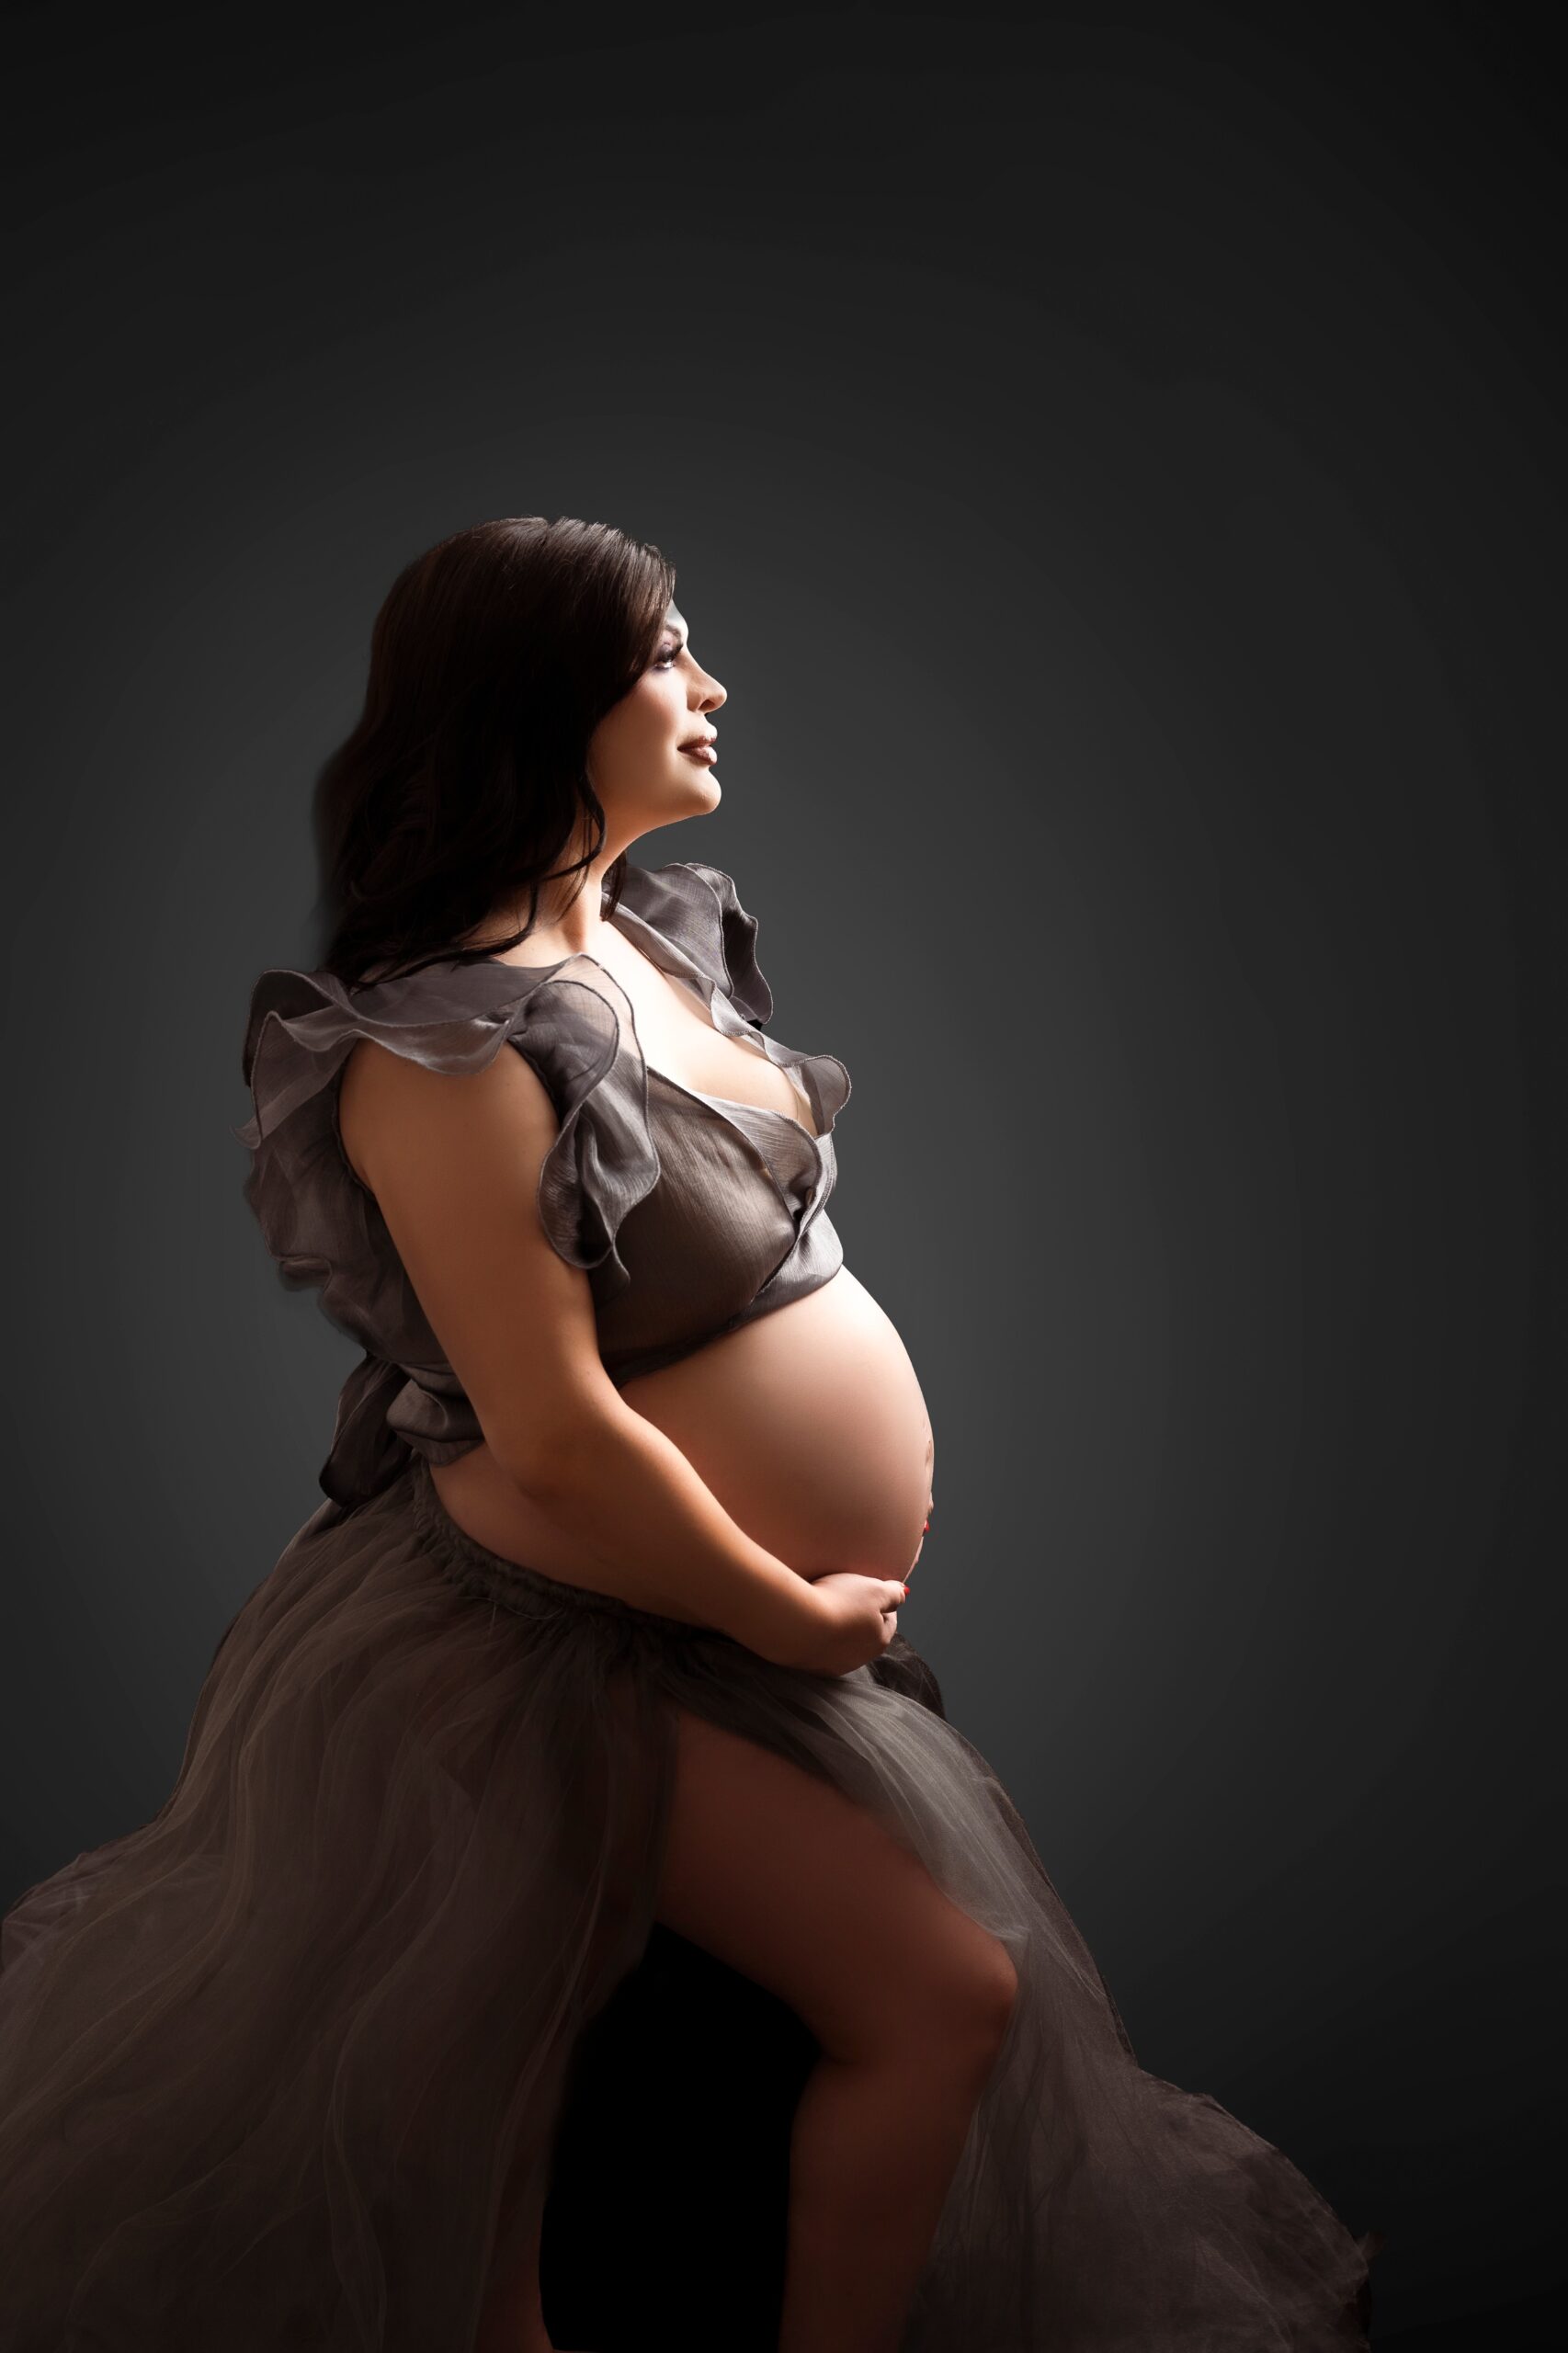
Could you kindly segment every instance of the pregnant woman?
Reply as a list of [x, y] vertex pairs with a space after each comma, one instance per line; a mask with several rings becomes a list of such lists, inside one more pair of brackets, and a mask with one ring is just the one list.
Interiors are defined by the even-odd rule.
[[[1241, 2353], [1365, 2345], [1367, 2254], [1286, 2158], [1212, 2103], [1147, 2075], [1015, 1809], [897, 1626], [934, 1502], [935, 1441], [915, 1373], [888, 1317], [849, 1271], [827, 1212], [848, 1072], [777, 1039], [752, 918], [717, 866], [630, 864], [632, 841], [718, 806], [713, 722], [724, 691], [698, 662], [662, 556], [608, 527], [524, 517], [461, 531], [406, 568], [377, 617], [364, 715], [320, 779], [316, 813], [329, 932], [317, 967], [262, 973], [246, 1032], [248, 1200], [286, 1284], [309, 1287], [365, 1353], [344, 1388], [318, 1507], [228, 1627], [199, 1697], [176, 1786], [156, 1819], [25, 1893], [0, 1939], [0, 2337], [11, 2353], [119, 2346], [207, 2353], [544, 2353], [540, 2235], [574, 2054], [664, 1932], [788, 2006], [816, 2053], [790, 2118], [779, 2347], [787, 2353]], [[683, 2346], [683, 2312], [661, 2305], [634, 2342]], [[618, 2215], [598, 2215], [598, 2260], [617, 2262]], [[687, 2264], [702, 2265], [701, 2214], [688, 2218]]]

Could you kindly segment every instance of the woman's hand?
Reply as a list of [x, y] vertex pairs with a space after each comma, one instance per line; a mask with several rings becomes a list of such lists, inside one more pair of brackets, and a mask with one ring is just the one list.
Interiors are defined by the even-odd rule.
[[808, 1671], [832, 1676], [846, 1675], [882, 1654], [897, 1630], [897, 1611], [907, 1591], [903, 1583], [849, 1572], [831, 1572], [808, 1581], [812, 1605], [806, 1639], [787, 1663]]

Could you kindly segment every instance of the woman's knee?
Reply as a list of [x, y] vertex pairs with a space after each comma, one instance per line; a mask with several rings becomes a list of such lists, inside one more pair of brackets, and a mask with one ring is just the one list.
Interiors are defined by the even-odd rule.
[[892, 2012], [886, 2022], [887, 2032], [920, 2052], [923, 2062], [943, 2057], [960, 2071], [977, 2065], [985, 2072], [1006, 2037], [1018, 1995], [1018, 1975], [1005, 1944], [954, 1907], [956, 1915], [949, 1951], [927, 1957], [927, 1965], [914, 1976], [905, 2005]]
[[1006, 2038], [1018, 1999], [1019, 1981], [1017, 1968], [1005, 1944], [998, 1938], [987, 1934], [985, 1956], [977, 1966], [970, 1988], [971, 2020], [983, 2048], [993, 2055]]

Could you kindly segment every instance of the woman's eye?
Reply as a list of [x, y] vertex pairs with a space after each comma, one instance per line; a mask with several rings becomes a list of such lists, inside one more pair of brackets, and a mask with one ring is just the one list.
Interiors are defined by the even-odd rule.
[[676, 659], [681, 650], [678, 644], [663, 649], [655, 659], [654, 667]]

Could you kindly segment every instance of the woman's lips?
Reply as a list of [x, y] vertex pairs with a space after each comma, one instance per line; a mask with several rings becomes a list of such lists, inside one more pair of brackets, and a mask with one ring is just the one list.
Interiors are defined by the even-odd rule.
[[709, 743], [680, 747], [687, 756], [706, 764], [712, 764], [716, 758], [716, 746]]

